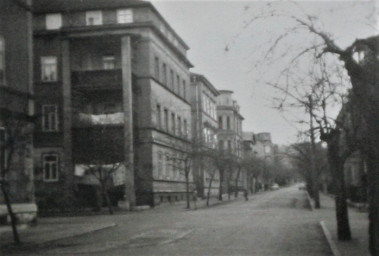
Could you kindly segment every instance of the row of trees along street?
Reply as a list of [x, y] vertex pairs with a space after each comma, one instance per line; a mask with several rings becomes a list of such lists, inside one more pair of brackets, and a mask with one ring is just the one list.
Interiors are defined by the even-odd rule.
[[[315, 165], [316, 160], [320, 155], [325, 154], [335, 188], [336, 215], [338, 240], [351, 240], [343, 166], [347, 158], [356, 150], [363, 152], [367, 160], [368, 175], [369, 233], [369, 249], [372, 255], [379, 255], [379, 196], [377, 192], [379, 187], [379, 83], [379, 36], [373, 27], [371, 36], [356, 40], [347, 46], [342, 46], [336, 38], [342, 34], [328, 32], [323, 25], [320, 13], [314, 14], [299, 3], [290, 3], [291, 8], [286, 8], [280, 3], [267, 3], [258, 8], [244, 8], [248, 18], [241, 33], [259, 31], [260, 27], [272, 24], [283, 24], [282, 29], [273, 30], [272, 34], [265, 34], [269, 39], [262, 54], [257, 58], [255, 67], [263, 71], [261, 81], [275, 89], [277, 93], [274, 102], [277, 109], [285, 113], [295, 113], [296, 117], [305, 115], [296, 110], [301, 108], [307, 113], [304, 118], [293, 118], [295, 123], [309, 126], [304, 133], [308, 135], [308, 142], [296, 144], [292, 147], [297, 165], [303, 170], [310, 194], [314, 198], [316, 208], [322, 207], [319, 197], [319, 179], [322, 169], [320, 165]], [[366, 25], [376, 22], [374, 12], [366, 18]], [[344, 8], [359, 9], [359, 4], [351, 3]], [[275, 68], [281, 70], [275, 75], [264, 76]], [[326, 151], [316, 145], [322, 140], [327, 146]], [[339, 11], [331, 7], [325, 12], [331, 15]], [[336, 107], [341, 111], [337, 118], [335, 111]], [[356, 17], [357, 23], [362, 22]], [[229, 44], [225, 50], [230, 49]]]

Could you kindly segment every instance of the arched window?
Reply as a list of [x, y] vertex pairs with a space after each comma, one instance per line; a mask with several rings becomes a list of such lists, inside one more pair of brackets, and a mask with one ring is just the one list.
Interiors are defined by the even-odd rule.
[[4, 39], [1, 35], [0, 38], [0, 84], [4, 82], [5, 78], [5, 44]]

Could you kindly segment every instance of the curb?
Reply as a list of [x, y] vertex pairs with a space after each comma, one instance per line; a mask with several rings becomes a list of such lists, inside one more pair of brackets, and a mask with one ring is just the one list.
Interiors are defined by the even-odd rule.
[[307, 190], [306, 192], [307, 198], [310, 208], [311, 211], [315, 210], [314, 209], [314, 207], [312, 201], [308, 192]]
[[[115, 223], [109, 223], [111, 224], [107, 225], [94, 229], [80, 233], [68, 235], [44, 241], [35, 242], [31, 241], [29, 242], [23, 243], [22, 247], [27, 248], [31, 246], [43, 246], [62, 240], [70, 238], [73, 238], [97, 232], [98, 231], [105, 230], [117, 226], [117, 224]], [[18, 247], [12, 244], [2, 244], [1, 246], [7, 246], [9, 245], [9, 248], [13, 248]]]
[[94, 233], [98, 231], [109, 229], [117, 226], [117, 224], [115, 223], [110, 223], [112, 224], [95, 229], [85, 232], [72, 235], [68, 235], [63, 237], [58, 238], [43, 242], [39, 243], [36, 244], [41, 245], [43, 245], [54, 242], [69, 238], [79, 237], [80, 236], [89, 234]]
[[320, 224], [326, 239], [328, 243], [333, 255], [336, 256], [341, 256], [341, 254], [338, 249], [337, 246], [333, 240], [332, 241], [331, 235], [329, 231], [326, 226], [326, 225], [324, 221], [320, 221]]

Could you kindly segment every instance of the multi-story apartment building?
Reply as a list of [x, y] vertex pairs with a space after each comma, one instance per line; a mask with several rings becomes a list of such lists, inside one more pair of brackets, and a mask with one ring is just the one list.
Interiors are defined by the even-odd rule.
[[[243, 150], [242, 125], [243, 117], [240, 113], [240, 107], [236, 101], [232, 98], [233, 91], [225, 90], [219, 90], [220, 95], [217, 98], [217, 104], [218, 130], [218, 137], [219, 149], [228, 151], [237, 159], [241, 159]], [[240, 173], [238, 184], [239, 187], [243, 187], [243, 181], [246, 180], [244, 173]]]
[[121, 188], [121, 193], [130, 205], [139, 204], [155, 205], [165, 201], [184, 199], [185, 187], [184, 177], [173, 162], [176, 153], [180, 152], [190, 144], [191, 132], [191, 106], [188, 93], [190, 63], [186, 56], [187, 46], [158, 12], [151, 3], [139, 1], [102, 1], [98, 0], [84, 1], [68, 0], [63, 2], [57, 1], [40, 0], [35, 4], [34, 31], [34, 80], [37, 101], [36, 111], [40, 117], [36, 128], [35, 137], [36, 146], [35, 155], [36, 168], [39, 172], [38, 183], [40, 188], [55, 188], [59, 184], [68, 187], [75, 183], [81, 183], [82, 188], [94, 184], [93, 179], [86, 177], [83, 164], [97, 160], [106, 164], [123, 163], [124, 168], [117, 173], [113, 183]]
[[[213, 172], [214, 167], [210, 166], [213, 162], [206, 159], [205, 155], [201, 152], [209, 149], [213, 149], [217, 147], [217, 129], [218, 131], [216, 104], [216, 99], [219, 93], [215, 87], [210, 83], [206, 77], [200, 74], [191, 73], [190, 101], [192, 105], [192, 123], [193, 147], [199, 154], [194, 154], [193, 167], [193, 173], [197, 191], [200, 197], [204, 196], [209, 185], [210, 179], [210, 172]], [[216, 174], [212, 182], [211, 193], [213, 194], [217, 194], [219, 186], [219, 178]]]
[[243, 116], [239, 112], [240, 108], [236, 101], [232, 97], [233, 92], [228, 90], [219, 90], [220, 94], [217, 98], [217, 105], [218, 127], [219, 128], [218, 135], [218, 139], [220, 148], [228, 150], [236, 156], [242, 157], [242, 121], [244, 120]]
[[[27, 0], [20, 1], [2, 0], [0, 3], [0, 178], [2, 185], [9, 194], [9, 198], [12, 205], [13, 210], [18, 216], [18, 221], [27, 221], [36, 218], [36, 206], [34, 202], [33, 171], [33, 142], [32, 138], [34, 109], [33, 104], [32, 63], [32, 38], [31, 23], [32, 15], [30, 11], [31, 1]], [[7, 211], [4, 204], [3, 193], [0, 193], [0, 217], [6, 215]]]

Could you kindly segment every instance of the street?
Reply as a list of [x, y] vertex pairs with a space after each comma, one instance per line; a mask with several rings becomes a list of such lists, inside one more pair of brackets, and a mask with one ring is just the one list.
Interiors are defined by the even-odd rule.
[[324, 237], [318, 221], [306, 206], [306, 196], [304, 191], [299, 191], [296, 186], [270, 192], [266, 192], [252, 196], [249, 201], [239, 200], [213, 207], [187, 211], [181, 207], [164, 207], [148, 211], [123, 215], [107, 216], [98, 216], [92, 221], [115, 221], [117, 226], [109, 229], [48, 244], [35, 249], [29, 254], [38, 255], [57, 255], [61, 254], [72, 255], [198, 255], [284, 255], [292, 256], [297, 255], [332, 255]]

